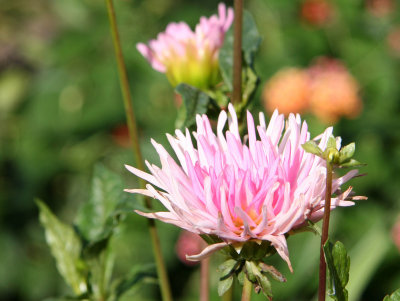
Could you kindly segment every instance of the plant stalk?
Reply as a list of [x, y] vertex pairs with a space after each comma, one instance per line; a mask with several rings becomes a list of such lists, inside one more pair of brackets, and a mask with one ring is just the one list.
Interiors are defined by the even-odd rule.
[[209, 272], [210, 258], [205, 258], [207, 259], [203, 259], [200, 263], [200, 301], [209, 301]]
[[[112, 0], [106, 0], [107, 7], [111, 31], [117, 64], [120, 83], [124, 104], [129, 134], [131, 141], [132, 150], [135, 158], [136, 164], [139, 169], [144, 170], [144, 164], [139, 144], [138, 133], [131, 95], [129, 87], [129, 83], [124, 60], [117, 25], [115, 12]], [[158, 276], [160, 284], [162, 297], [163, 301], [172, 301], [172, 297], [166, 267], [162, 255], [159, 238], [154, 220], [148, 218], [148, 225], [152, 243], [153, 251], [155, 258]], [[150, 199], [146, 197], [145, 202], [146, 207], [150, 209], [151, 205]], [[140, 186], [145, 189], [145, 181], [140, 178]]]
[[251, 300], [252, 288], [252, 284], [248, 279], [246, 275], [244, 278], [244, 282], [243, 286], [242, 293], [241, 301], [249, 301]]
[[243, 10], [243, 0], [234, 0], [234, 42], [233, 67], [233, 85], [232, 104], [240, 104], [242, 100], [242, 44]]
[[329, 226], [330, 214], [331, 201], [332, 189], [332, 177], [333, 171], [332, 164], [326, 159], [326, 173], [327, 171], [326, 180], [326, 186], [325, 203], [323, 221], [321, 241], [320, 252], [319, 280], [318, 301], [325, 301], [326, 291], [326, 264], [323, 247], [328, 239]]

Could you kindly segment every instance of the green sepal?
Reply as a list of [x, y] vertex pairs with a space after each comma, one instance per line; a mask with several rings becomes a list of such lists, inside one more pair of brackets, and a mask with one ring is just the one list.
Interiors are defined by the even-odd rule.
[[338, 167], [345, 168], [349, 168], [365, 166], [366, 165], [365, 163], [361, 163], [358, 161], [354, 159], [350, 159], [348, 162], [340, 164], [340, 166]]
[[232, 285], [236, 269], [240, 263], [233, 259], [228, 259], [220, 265], [219, 266], [217, 270], [218, 274], [219, 274], [218, 291], [219, 296], [220, 296], [224, 295], [226, 291], [228, 291], [231, 286]]
[[388, 294], [383, 300], [384, 301], [400, 301], [400, 289], [397, 289], [396, 291], [389, 296]]
[[348, 293], [345, 287], [347, 284], [349, 279], [350, 259], [344, 246], [341, 242], [337, 241], [334, 245], [328, 240], [323, 246], [327, 267], [329, 272], [328, 285], [328, 293], [330, 297], [334, 300], [339, 301], [348, 301]]
[[316, 143], [315, 141], [311, 140], [301, 145], [303, 149], [307, 152], [318, 156], [322, 158], [323, 156], [323, 152]]
[[259, 265], [260, 269], [261, 267], [262, 272], [268, 273], [271, 277], [277, 281], [281, 282], [285, 282], [287, 281], [285, 277], [274, 267], [270, 265], [265, 264], [264, 262], [260, 262]]
[[272, 298], [272, 289], [271, 284], [266, 275], [262, 274], [261, 269], [255, 262], [251, 261], [246, 261], [245, 265], [246, 269], [246, 273], [248, 280], [254, 284], [255, 284], [256, 292], [259, 292], [260, 287], [262, 291], [265, 296], [269, 298]]
[[326, 149], [337, 149], [336, 144], [336, 138], [335, 140], [334, 136], [331, 135], [328, 139], [326, 147]]
[[353, 142], [341, 148], [339, 154], [339, 162], [341, 165], [351, 159], [355, 152], [355, 143]]

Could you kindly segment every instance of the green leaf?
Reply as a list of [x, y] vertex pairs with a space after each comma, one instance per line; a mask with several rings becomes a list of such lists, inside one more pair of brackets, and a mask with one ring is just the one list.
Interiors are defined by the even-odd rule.
[[220, 279], [218, 283], [218, 294], [220, 297], [222, 296], [229, 290], [233, 283], [233, 276], [231, 276], [227, 278], [222, 280]]
[[213, 113], [215, 111], [220, 111], [219, 107], [212, 98], [210, 98], [207, 94], [196, 88], [186, 84], [182, 83], [175, 88], [175, 92], [181, 95], [183, 100], [185, 110], [186, 110], [185, 118], [183, 122], [179, 127], [186, 127], [188, 128], [196, 124], [196, 115], [199, 114]]
[[389, 296], [388, 294], [383, 300], [384, 301], [400, 301], [400, 289], [397, 289], [396, 291]]
[[341, 149], [339, 153], [340, 155], [339, 159], [339, 163], [341, 164], [345, 162], [351, 158], [354, 155], [355, 151], [355, 144], [354, 142], [345, 146]]
[[254, 92], [258, 85], [259, 79], [255, 72], [249, 67], [248, 66], [245, 70], [246, 77], [245, 82], [245, 86], [243, 90], [243, 103], [246, 105], [249, 101]]
[[132, 268], [129, 274], [120, 279], [116, 280], [112, 285], [113, 289], [112, 295], [115, 295], [115, 300], [119, 300], [120, 297], [131, 289], [135, 287], [145, 281], [152, 280], [156, 280], [156, 275], [154, 269], [154, 264], [146, 264], [148, 265], [136, 266]]
[[233, 31], [233, 25], [228, 31], [225, 36], [224, 43], [219, 52], [219, 65], [222, 77], [227, 88], [231, 91], [233, 90], [232, 80], [233, 76], [233, 46], [234, 42]]
[[301, 145], [304, 150], [309, 153], [316, 155], [320, 157], [322, 157], [323, 153], [322, 151], [316, 143], [315, 141], [311, 140]]
[[233, 282], [233, 276], [235, 275], [235, 271], [237, 267], [238, 267], [240, 263], [235, 260], [231, 259], [228, 259], [219, 266], [217, 270], [219, 275], [218, 289], [218, 293], [220, 297], [221, 296], [227, 291], [228, 291], [231, 286]]
[[243, 14], [242, 48], [244, 56], [245, 61], [248, 66], [253, 66], [254, 56], [258, 49], [261, 43], [262, 39], [259, 33], [255, 22], [250, 12], [245, 10]]
[[[253, 67], [254, 56], [259, 47], [262, 40], [252, 16], [248, 11], [244, 11], [243, 18], [242, 41], [242, 48], [244, 60], [247, 67]], [[225, 35], [224, 43], [219, 53], [219, 64], [221, 73], [225, 84], [231, 92], [233, 88], [232, 84], [233, 70], [233, 45], [234, 41], [233, 32], [233, 25]], [[254, 76], [248, 72], [249, 83], [246, 82], [244, 90], [248, 90], [247, 95], [252, 95], [252, 90], [251, 86], [254, 85]]]
[[[82, 205], [78, 214], [76, 221], [77, 226], [80, 232], [86, 240], [91, 241], [101, 240], [107, 238], [118, 223], [118, 218], [114, 213], [118, 206], [123, 206], [123, 202], [127, 202], [127, 194], [123, 192], [124, 186], [120, 176], [110, 171], [102, 165], [100, 164], [95, 166], [91, 189], [91, 195], [88, 201]], [[117, 217], [117, 221], [113, 219]]]
[[44, 203], [39, 200], [35, 200], [40, 210], [40, 221], [45, 230], [46, 240], [56, 261], [56, 263], [58, 270], [69, 286], [73, 289], [74, 293], [78, 295], [86, 293], [87, 289], [85, 277], [86, 272], [82, 269], [84, 265], [80, 258], [81, 249], [82, 243], [72, 227], [60, 221], [50, 210]]
[[329, 295], [333, 299], [337, 301], [348, 301], [348, 293], [345, 288], [347, 284], [349, 279], [350, 259], [344, 246], [341, 242], [337, 241], [334, 245], [328, 240], [324, 246], [324, 252], [327, 265], [329, 272], [328, 291]]

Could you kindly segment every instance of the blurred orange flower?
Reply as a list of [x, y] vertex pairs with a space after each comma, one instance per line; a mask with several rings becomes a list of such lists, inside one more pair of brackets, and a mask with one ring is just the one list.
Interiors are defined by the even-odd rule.
[[265, 86], [263, 93], [263, 99], [265, 107], [269, 112], [273, 112], [277, 108], [280, 113], [287, 115], [290, 113], [300, 113], [306, 111], [309, 105], [308, 101], [309, 89], [309, 81], [307, 73], [301, 69], [297, 68], [285, 68], [272, 77], [268, 83]]
[[350, 74], [345, 66], [339, 60], [324, 58], [319, 58], [312, 66], [307, 69], [293, 68], [287, 68], [283, 69], [273, 76], [265, 85], [262, 97], [264, 105], [267, 111], [272, 112], [276, 108], [287, 116], [290, 113], [301, 113], [310, 111], [325, 123], [331, 124], [335, 123], [343, 116], [350, 118], [358, 117], [362, 109], [362, 102], [359, 96], [359, 87], [355, 78]]
[[310, 109], [318, 118], [327, 123], [336, 123], [340, 117], [345, 116], [349, 118], [353, 118], [358, 116], [362, 109], [362, 103], [359, 97], [359, 87], [357, 82], [353, 76], [349, 73], [344, 65], [340, 61], [331, 59], [321, 58], [311, 67], [308, 70], [310, 78], [310, 94], [309, 98], [310, 104]]

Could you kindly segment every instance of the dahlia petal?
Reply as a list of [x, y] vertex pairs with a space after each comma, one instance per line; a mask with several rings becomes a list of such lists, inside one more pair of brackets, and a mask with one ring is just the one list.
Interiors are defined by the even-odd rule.
[[186, 255], [186, 259], [192, 261], [200, 261], [207, 258], [217, 251], [218, 251], [229, 245], [229, 244], [225, 242], [220, 242], [222, 243], [218, 243], [207, 246], [202, 252], [196, 255]]

